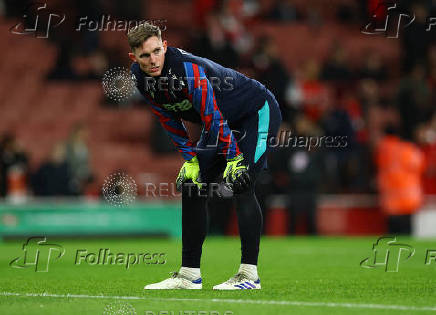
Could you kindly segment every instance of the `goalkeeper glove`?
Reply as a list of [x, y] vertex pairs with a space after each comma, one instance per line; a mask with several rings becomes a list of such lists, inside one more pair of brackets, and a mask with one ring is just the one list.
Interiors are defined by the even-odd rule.
[[227, 164], [224, 172], [223, 177], [226, 183], [232, 184], [234, 193], [238, 193], [242, 192], [250, 186], [251, 182], [247, 167], [245, 166], [243, 156], [244, 155], [240, 154], [231, 160], [227, 160]]
[[195, 156], [190, 160], [185, 162], [180, 170], [176, 180], [176, 187], [178, 191], [182, 191], [182, 186], [187, 180], [191, 180], [193, 183], [197, 185], [200, 190], [202, 186], [199, 180], [199, 164], [198, 160], [196, 156]]

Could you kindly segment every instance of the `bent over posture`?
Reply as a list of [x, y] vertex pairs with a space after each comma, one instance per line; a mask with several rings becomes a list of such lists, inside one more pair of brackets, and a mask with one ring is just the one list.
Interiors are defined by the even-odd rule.
[[[281, 120], [280, 110], [274, 95], [258, 82], [243, 75], [236, 71], [222, 66], [207, 59], [195, 56], [178, 48], [168, 47], [166, 41], [162, 41], [161, 33], [158, 27], [145, 23], [128, 31], [128, 39], [131, 50], [129, 56], [133, 62], [131, 70], [136, 79], [137, 87], [185, 160], [177, 178], [177, 186], [182, 192], [182, 265], [179, 271], [174, 273], [170, 278], [158, 283], [146, 285], [144, 289], [202, 289], [200, 266], [202, 247], [207, 232], [207, 205], [211, 198], [196, 193], [205, 185], [210, 186], [214, 183], [224, 183], [231, 188], [237, 213], [241, 242], [241, 262], [238, 273], [226, 281], [213, 287], [218, 290], [261, 289], [260, 281], [257, 271], [260, 238], [262, 227], [262, 213], [254, 191], [257, 174], [266, 167], [266, 158], [271, 138], [276, 136]], [[187, 121], [201, 126], [202, 130], [200, 138], [196, 143], [190, 140], [183, 121]]]

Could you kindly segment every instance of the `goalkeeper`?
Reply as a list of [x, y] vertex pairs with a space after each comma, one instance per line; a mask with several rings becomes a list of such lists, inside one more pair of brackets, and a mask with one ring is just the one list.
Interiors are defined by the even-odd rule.
[[[266, 156], [271, 138], [276, 136], [281, 120], [279, 107], [272, 93], [261, 84], [231, 69], [225, 68], [207, 59], [195, 56], [180, 49], [167, 46], [167, 41], [162, 41], [160, 29], [156, 26], [144, 23], [130, 30], [127, 35], [131, 51], [128, 55], [133, 62], [131, 70], [136, 80], [138, 89], [145, 98], [185, 160], [177, 178], [177, 185], [182, 191], [182, 267], [168, 279], [157, 283], [146, 285], [144, 289], [202, 289], [200, 266], [202, 247], [207, 232], [207, 204], [210, 199], [194, 192], [201, 187], [201, 183], [207, 184], [225, 182], [232, 188], [241, 240], [241, 262], [238, 272], [228, 280], [213, 287], [218, 290], [261, 289], [257, 268], [260, 238], [262, 227], [262, 213], [254, 191], [256, 176], [262, 169], [266, 168]], [[202, 127], [200, 139], [196, 144], [190, 139], [182, 120], [196, 124]]]

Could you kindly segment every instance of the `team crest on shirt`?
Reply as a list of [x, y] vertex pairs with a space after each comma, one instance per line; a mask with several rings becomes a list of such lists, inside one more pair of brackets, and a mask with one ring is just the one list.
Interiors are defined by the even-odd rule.
[[171, 111], [177, 112], [181, 111], [185, 111], [190, 110], [193, 106], [191, 102], [187, 99], [186, 99], [181, 102], [172, 104], [164, 104], [162, 105], [166, 110]]

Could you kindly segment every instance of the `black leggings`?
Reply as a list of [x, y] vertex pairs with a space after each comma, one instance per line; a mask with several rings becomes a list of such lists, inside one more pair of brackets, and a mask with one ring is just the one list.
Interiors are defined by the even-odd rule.
[[[198, 195], [196, 189], [191, 187], [189, 190], [185, 185], [182, 194], [182, 267], [200, 268], [200, 263], [203, 243], [207, 233], [207, 208], [208, 202], [213, 201], [213, 198]], [[257, 265], [259, 249], [260, 237], [262, 229], [262, 213], [253, 188], [242, 194], [235, 195], [233, 198], [238, 218], [238, 224], [241, 241], [241, 263]]]

